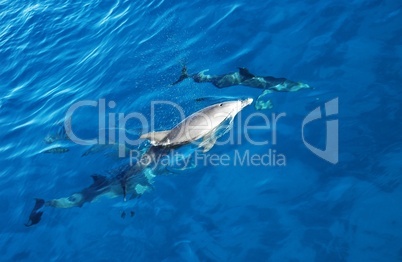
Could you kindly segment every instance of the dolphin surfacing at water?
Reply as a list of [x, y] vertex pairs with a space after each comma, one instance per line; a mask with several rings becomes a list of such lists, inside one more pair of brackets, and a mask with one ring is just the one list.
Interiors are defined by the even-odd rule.
[[140, 196], [152, 187], [153, 179], [160, 169], [148, 167], [151, 163], [144, 165], [141, 158], [145, 156], [154, 155], [163, 155], [170, 151], [200, 139], [204, 139], [198, 146], [204, 148], [204, 151], [209, 150], [214, 144], [218, 136], [216, 133], [221, 126], [228, 120], [232, 120], [244, 107], [252, 103], [252, 98], [241, 100], [236, 100], [219, 103], [200, 110], [186, 118], [171, 130], [143, 134], [141, 138], [151, 140], [151, 145], [145, 153], [140, 158], [134, 166], [128, 165], [121, 168], [114, 177], [108, 177], [100, 175], [92, 175], [93, 184], [67, 197], [57, 198], [46, 201], [42, 199], [36, 199], [36, 203], [31, 212], [26, 226], [31, 226], [40, 222], [43, 212], [43, 207], [63, 208], [82, 207], [85, 203], [89, 203], [103, 196], [115, 197], [119, 196], [123, 196], [126, 201], [126, 195], [132, 194], [130, 199], [135, 198]]
[[233, 119], [243, 108], [249, 105], [253, 102], [253, 98], [246, 98], [248, 99], [223, 102], [209, 106], [189, 116], [171, 130], [167, 130], [148, 133], [141, 135], [141, 138], [145, 139], [149, 139], [153, 146], [163, 146], [167, 147], [184, 145], [198, 140], [203, 139], [200, 146], [203, 147], [205, 152], [212, 148], [218, 137], [216, 137], [216, 132], [223, 123], [227, 120]]

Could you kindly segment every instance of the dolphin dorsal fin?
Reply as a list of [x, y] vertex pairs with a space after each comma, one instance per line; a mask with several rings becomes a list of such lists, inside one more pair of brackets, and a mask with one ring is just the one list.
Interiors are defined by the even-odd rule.
[[93, 184], [99, 186], [99, 185], [103, 185], [107, 180], [107, 177], [105, 176], [100, 175], [96, 174], [92, 175], [91, 176], [93, 180]]
[[171, 131], [172, 130], [167, 130], [165, 131], [151, 132], [144, 134], [139, 137], [142, 139], [149, 139], [152, 145], [156, 145], [160, 143]]
[[251, 74], [247, 68], [241, 68], [240, 66], [239, 70], [239, 74], [247, 79], [255, 77], [256, 76], [252, 74], [252, 72]]

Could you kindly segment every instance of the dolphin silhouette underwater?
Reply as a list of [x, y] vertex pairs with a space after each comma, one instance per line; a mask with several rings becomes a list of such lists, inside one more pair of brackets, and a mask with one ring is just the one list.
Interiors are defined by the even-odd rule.
[[[166, 155], [170, 152], [182, 146], [202, 140], [197, 145], [197, 147], [202, 147], [205, 152], [211, 149], [217, 140], [225, 132], [219, 132], [222, 126], [229, 121], [230, 125], [236, 115], [245, 107], [251, 104], [253, 99], [249, 98], [244, 100], [237, 100], [224, 102], [215, 104], [202, 109], [187, 117], [173, 128], [169, 130], [148, 133], [141, 136], [142, 139], [149, 140], [151, 145], [134, 165], [126, 165], [121, 168], [114, 177], [110, 177], [99, 175], [92, 175], [93, 183], [88, 187], [67, 197], [53, 199], [46, 201], [43, 199], [37, 198], [34, 206], [29, 216], [29, 220], [25, 225], [29, 227], [34, 225], [40, 222], [43, 212], [44, 207], [62, 208], [81, 207], [86, 203], [90, 203], [103, 196], [114, 197], [123, 196], [125, 201], [127, 195], [131, 194], [130, 199], [137, 198], [147, 191], [152, 187], [153, 179], [156, 176], [154, 170], [158, 171], [158, 168], [150, 168], [151, 162], [144, 160], [157, 159], [156, 155]], [[224, 130], [227, 131], [228, 127]]]
[[208, 75], [204, 73], [209, 70], [204, 70], [194, 74], [189, 74], [186, 66], [182, 67], [180, 78], [170, 85], [175, 85], [188, 78], [192, 79], [197, 83], [204, 83], [209, 82], [218, 88], [224, 88], [239, 85], [247, 86], [255, 88], [264, 89], [264, 92], [256, 99], [255, 108], [258, 110], [272, 108], [272, 102], [269, 100], [265, 100], [268, 94], [275, 92], [295, 92], [304, 89], [312, 89], [309, 85], [304, 83], [292, 81], [285, 78], [278, 78], [271, 76], [257, 76], [249, 72], [247, 68], [242, 67], [238, 68], [238, 71], [222, 75]]

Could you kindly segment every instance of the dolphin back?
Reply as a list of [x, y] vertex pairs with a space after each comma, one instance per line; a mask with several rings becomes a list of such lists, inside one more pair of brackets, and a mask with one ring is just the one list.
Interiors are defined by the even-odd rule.
[[154, 146], [171, 146], [187, 144], [209, 135], [226, 120], [233, 117], [246, 106], [252, 102], [252, 99], [248, 99], [244, 100], [237, 100], [218, 103], [199, 110], [186, 118], [172, 129], [170, 130], [150, 133], [140, 136], [143, 138], [148, 138]]

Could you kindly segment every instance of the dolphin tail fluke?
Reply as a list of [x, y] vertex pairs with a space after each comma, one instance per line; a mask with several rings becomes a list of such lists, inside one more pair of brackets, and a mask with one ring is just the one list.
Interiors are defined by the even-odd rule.
[[181, 71], [181, 74], [178, 80], [177, 80], [173, 83], [170, 85], [175, 85], [181, 82], [185, 79], [189, 78], [190, 76], [187, 71], [187, 68], [184, 64]]
[[45, 203], [45, 200], [37, 198], [34, 206], [30, 214], [29, 219], [27, 223], [25, 223], [25, 226], [29, 227], [34, 225], [40, 222], [43, 211], [39, 211], [44, 207]]

